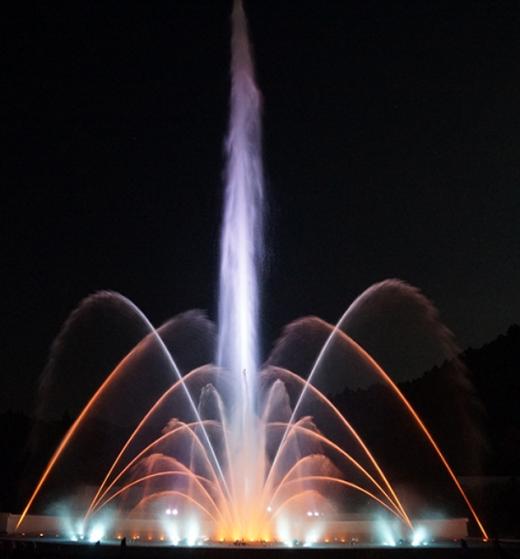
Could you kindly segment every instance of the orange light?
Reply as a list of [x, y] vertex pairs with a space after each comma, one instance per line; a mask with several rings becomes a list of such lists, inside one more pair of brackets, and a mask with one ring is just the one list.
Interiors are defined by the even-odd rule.
[[[150, 450], [166, 439], [183, 430], [187, 430], [188, 434], [192, 437], [194, 441], [202, 451], [207, 464], [213, 475], [214, 481], [216, 486], [219, 490], [226, 503], [223, 491], [218, 481], [217, 475], [204, 446], [196, 434], [193, 432], [192, 427], [206, 424], [215, 424], [216, 422], [212, 420], [205, 420], [182, 424], [174, 429], [162, 435], [153, 441], [136, 455], [117, 475], [105, 489], [97, 501], [96, 506], [100, 501], [124, 474], [143, 456]], [[92, 502], [84, 518], [87, 519], [94, 509], [94, 504]], [[98, 507], [104, 506], [108, 501], [107, 499], [103, 504]], [[187, 467], [185, 471], [190, 471]]]
[[352, 343], [354, 347], [374, 368], [378, 373], [388, 384], [404, 405], [422, 431], [442, 462], [445, 468], [464, 500], [483, 535], [484, 539], [488, 540], [488, 535], [481, 521], [450, 465], [425, 425], [415, 410], [397, 386], [389, 376], [375, 360], [358, 344], [344, 332], [340, 331], [338, 332]]
[[[288, 376], [292, 379], [304, 386], [303, 390], [309, 389], [315, 396], [330, 409], [349, 431], [360, 446], [380, 476], [393, 498], [393, 502], [401, 512], [403, 519], [410, 529], [414, 528], [396, 493], [373, 455], [360, 436], [354, 428], [341, 413], [337, 407], [320, 391], [307, 381], [295, 373], [289, 370], [277, 367], [276, 370]], [[271, 477], [275, 463], [280, 452], [279, 448], [272, 463], [267, 480]], [[392, 502], [386, 493], [381, 489], [380, 485], [376, 484], [382, 493]], [[325, 324], [330, 328], [334, 328], [331, 325], [322, 321]]]
[[[297, 422], [291, 426], [291, 430], [302, 432], [322, 442], [336, 451], [347, 459], [369, 478], [388, 500], [391, 503], [396, 507], [396, 504], [381, 487], [373, 477], [355, 460], [345, 451], [335, 443], [321, 434], [301, 426]], [[411, 527], [411, 524], [406, 514], [402, 514], [396, 509], [390, 507], [380, 499], [360, 486], [345, 481], [338, 478], [329, 478], [326, 476], [315, 476], [315, 477], [338, 482], [364, 493], [375, 500], [394, 514], [403, 520]], [[272, 425], [287, 425], [286, 423], [278, 422], [273, 422]], [[275, 496], [282, 485], [281, 482], [277, 489], [274, 493]], [[282, 481], [286, 483], [293, 483], [291, 482], [283, 481], [287, 478], [287, 474]], [[281, 508], [278, 507], [277, 514]]]
[[177, 381], [163, 393], [147, 412], [123, 446], [106, 474], [88, 508], [85, 519], [89, 516], [95, 506], [103, 497], [111, 486], [102, 494], [101, 494], [112, 473], [122, 457], [127, 448], [146, 422], [161, 405], [169, 395], [170, 395], [180, 386], [188, 381], [194, 375], [204, 370], [201, 366], [189, 373], [181, 379]]
[[36, 486], [17, 523], [16, 528], [20, 526], [24, 520], [31, 506], [54, 466], [85, 417], [104, 391], [111, 383], [117, 375], [123, 368], [124, 364], [134, 356], [143, 341], [141, 341], [133, 350], [126, 355], [107, 377], [97, 390], [71, 426], [53, 454]]

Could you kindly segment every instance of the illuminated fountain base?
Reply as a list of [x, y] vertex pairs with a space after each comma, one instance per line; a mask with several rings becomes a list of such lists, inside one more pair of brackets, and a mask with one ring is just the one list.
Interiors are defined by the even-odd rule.
[[[427, 519], [414, 522], [416, 529], [412, 536], [406, 534], [398, 522], [370, 519], [361, 515], [350, 515], [328, 519], [312, 518], [303, 520], [287, 534], [287, 541], [265, 542], [242, 542], [269, 545], [320, 545], [324, 544], [337, 545], [356, 543], [386, 545], [392, 546], [403, 541], [416, 545], [432, 542], [441, 542], [457, 540], [468, 537], [467, 518]], [[27, 515], [23, 525], [23, 531], [15, 529], [20, 515], [0, 515], [0, 532], [5, 532], [11, 535], [33, 537], [57, 537], [70, 540], [84, 540], [89, 542], [119, 540], [124, 537], [129, 541], [154, 544], [163, 543], [188, 546], [201, 544], [212, 545], [237, 542], [226, 542], [211, 540], [211, 525], [202, 523], [192, 528], [183, 525], [182, 521], [128, 518], [117, 518], [105, 526], [101, 524], [94, 524], [88, 533], [83, 533], [78, 525], [74, 526], [74, 522], [58, 516], [42, 515]]]

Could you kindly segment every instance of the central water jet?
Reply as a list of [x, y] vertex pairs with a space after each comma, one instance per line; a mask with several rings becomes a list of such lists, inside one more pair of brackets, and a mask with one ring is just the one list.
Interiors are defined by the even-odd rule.
[[261, 97], [254, 78], [254, 70], [245, 14], [240, 0], [235, 0], [232, 16], [231, 102], [229, 130], [226, 143], [227, 159], [225, 197], [221, 243], [217, 364], [233, 376], [234, 404], [230, 419], [229, 442], [231, 454], [227, 470], [237, 517], [241, 519], [242, 528], [238, 537], [254, 537], [251, 527], [246, 528], [254, 515], [252, 504], [259, 496], [262, 482], [263, 472], [259, 465], [263, 459], [256, 440], [257, 380], [259, 365], [258, 319], [259, 315], [259, 270], [263, 247], [263, 182], [261, 156], [261, 124], [260, 119]]
[[260, 261], [263, 247], [263, 183], [261, 157], [260, 93], [255, 84], [253, 64], [247, 31], [247, 24], [241, 2], [236, 0], [233, 12], [231, 109], [229, 130], [227, 138], [227, 160], [224, 217], [222, 226], [219, 297], [219, 317], [218, 364], [233, 374], [246, 400], [252, 402], [259, 359], [258, 332], [259, 298], [258, 294]]

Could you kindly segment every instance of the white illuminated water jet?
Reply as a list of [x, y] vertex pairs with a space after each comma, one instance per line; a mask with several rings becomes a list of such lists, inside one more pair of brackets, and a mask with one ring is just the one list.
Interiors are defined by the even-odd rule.
[[258, 329], [259, 301], [259, 272], [263, 241], [263, 183], [261, 153], [260, 93], [255, 83], [253, 62], [248, 36], [247, 24], [241, 1], [236, 0], [232, 15], [231, 108], [229, 129], [227, 139], [227, 162], [224, 212], [222, 225], [221, 248], [217, 363], [233, 377], [234, 407], [230, 415], [229, 444], [231, 452], [228, 477], [238, 517], [245, 519], [251, 516], [251, 508], [261, 495], [263, 448], [258, 446], [258, 430], [256, 426], [256, 411], [257, 377], [259, 370]]
[[258, 346], [258, 320], [259, 308], [258, 285], [259, 267], [262, 250], [263, 184], [261, 154], [260, 95], [254, 80], [254, 73], [245, 17], [241, 2], [236, 1], [233, 12], [231, 112], [227, 144], [228, 159], [226, 173], [225, 204], [222, 228], [219, 303], [219, 317], [218, 364], [233, 374], [245, 400], [252, 404], [258, 370], [259, 355]]

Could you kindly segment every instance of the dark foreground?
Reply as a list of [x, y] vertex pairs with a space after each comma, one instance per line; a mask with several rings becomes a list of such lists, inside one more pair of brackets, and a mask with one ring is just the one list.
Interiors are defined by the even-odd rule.
[[256, 559], [285, 558], [290, 559], [335, 558], [362, 559], [445, 559], [455, 558], [466, 559], [516, 559], [520, 559], [520, 542], [497, 542], [485, 544], [477, 541], [468, 541], [465, 545], [458, 542], [453, 544], [424, 546], [416, 548], [406, 546], [388, 547], [381, 547], [357, 545], [347, 545], [340, 547], [318, 546], [309, 548], [265, 547], [244, 546], [196, 547], [150, 546], [130, 544], [124, 549], [117, 545], [103, 544], [83, 544], [42, 540], [12, 539], [0, 539], [0, 555], [2, 559], [28, 558], [49, 559], [53, 558], [62, 559], [119, 559], [123, 558], [134, 559], [177, 559], [189, 559], [202, 558], [215, 559], [223, 557], [231, 559], [251, 558]]

